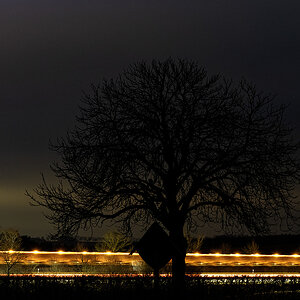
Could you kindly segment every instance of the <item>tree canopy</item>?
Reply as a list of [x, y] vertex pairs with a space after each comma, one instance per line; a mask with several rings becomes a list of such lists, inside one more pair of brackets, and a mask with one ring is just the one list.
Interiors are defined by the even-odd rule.
[[286, 213], [290, 215], [292, 191], [299, 177], [299, 165], [295, 155], [299, 145], [291, 141], [291, 131], [283, 119], [284, 107], [274, 107], [273, 98], [257, 92], [254, 86], [244, 81], [235, 86], [219, 76], [208, 77], [207, 72], [192, 62], [168, 60], [164, 62], [140, 63], [132, 66], [117, 79], [103, 82], [101, 86], [93, 86], [92, 95], [85, 95], [77, 128], [51, 148], [61, 155], [62, 161], [52, 166], [53, 173], [61, 180], [57, 186], [48, 186], [45, 180], [36, 190], [41, 200], [34, 198], [35, 202], [48, 208], [53, 214], [49, 218], [69, 231], [77, 230], [80, 225], [92, 225], [104, 219], [119, 218], [127, 225], [152, 218], [161, 221], [168, 229], [168, 223], [179, 216], [186, 221], [195, 215], [202, 221], [219, 221], [244, 225], [251, 231], [264, 231], [267, 227], [266, 222], [270, 216]]

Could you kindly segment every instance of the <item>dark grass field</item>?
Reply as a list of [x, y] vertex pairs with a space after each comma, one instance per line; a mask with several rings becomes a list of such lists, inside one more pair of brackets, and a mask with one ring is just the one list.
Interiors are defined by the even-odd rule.
[[[93, 276], [62, 277], [32, 276], [12, 276], [8, 278], [4, 276], [0, 278], [0, 299], [28, 299], [33, 300], [37, 299], [42, 300], [52, 299], [56, 300], [83, 299], [139, 299], [143, 300], [150, 299], [170, 299], [179, 298], [178, 291], [174, 292], [171, 277], [161, 277], [158, 288], [154, 288], [153, 276], [146, 275], [142, 276], [109, 276], [105, 277]], [[300, 299], [300, 279], [296, 277], [276, 277], [272, 278], [254, 277], [232, 277], [228, 278], [191, 276], [187, 276], [186, 281], [186, 288], [180, 298], [185, 299], [271, 299]]]

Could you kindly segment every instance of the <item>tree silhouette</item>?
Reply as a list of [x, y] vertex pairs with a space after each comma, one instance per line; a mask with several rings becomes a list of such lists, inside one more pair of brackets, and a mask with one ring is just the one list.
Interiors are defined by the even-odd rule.
[[5, 230], [0, 233], [0, 256], [3, 260], [6, 266], [6, 273], [9, 278], [12, 269], [15, 265], [21, 262], [23, 258], [23, 254], [20, 252], [21, 246], [21, 238], [17, 230]]
[[205, 236], [192, 237], [192, 236], [188, 234], [189, 235], [185, 235], [185, 237], [187, 244], [187, 250], [186, 248], [187, 253], [195, 253], [200, 252], [204, 241]]
[[242, 250], [243, 253], [250, 254], [255, 254], [259, 252], [259, 245], [253, 240], [245, 246]]
[[130, 239], [126, 236], [119, 232], [107, 232], [103, 237], [101, 242], [96, 244], [95, 246], [95, 250], [99, 252], [121, 252], [130, 251], [132, 247], [132, 243]]
[[53, 164], [51, 168], [58, 179], [58, 184], [48, 184], [44, 177], [33, 193], [27, 193], [32, 199], [33, 204], [44, 206], [50, 210], [48, 217], [60, 233], [77, 232], [80, 227], [87, 228], [100, 225], [104, 220], [115, 220], [128, 230], [134, 225], [158, 221], [168, 231], [175, 248], [172, 261], [174, 282], [183, 283], [185, 266], [186, 244], [183, 231], [184, 225], [203, 224], [207, 222], [219, 222], [223, 227], [234, 226], [256, 233], [268, 230], [268, 221], [292, 217], [293, 201], [293, 190], [299, 179], [299, 162], [297, 156], [298, 144], [292, 141], [292, 131], [284, 122], [284, 107], [275, 107], [273, 97], [257, 92], [255, 87], [244, 80], [236, 84], [219, 76], [208, 76], [206, 71], [194, 62], [169, 59], [163, 62], [155, 61], [149, 64], [143, 62], [132, 65], [115, 80], [104, 80], [101, 85], [92, 87], [91, 93], [84, 96], [76, 128], [50, 147], [61, 156], [61, 161]]

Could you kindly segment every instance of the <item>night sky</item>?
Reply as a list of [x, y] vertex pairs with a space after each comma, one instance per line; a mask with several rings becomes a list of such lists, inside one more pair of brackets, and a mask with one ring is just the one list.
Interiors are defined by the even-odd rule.
[[42, 209], [29, 206], [29, 200], [24, 194], [26, 189], [31, 190], [39, 183], [41, 171], [50, 179], [49, 164], [57, 157], [48, 150], [48, 142], [62, 136], [73, 127], [83, 90], [88, 91], [91, 83], [99, 83], [102, 79], [115, 76], [130, 64], [141, 60], [164, 59], [170, 57], [194, 60], [207, 69], [209, 74], [221, 73], [235, 80], [244, 77], [256, 84], [258, 89], [276, 95], [278, 103], [290, 104], [286, 117], [296, 129], [297, 138], [300, 132], [300, 122], [298, 118], [300, 110], [300, 32], [300, 0], [215, 0], [191, 1], [118, 0], [0, 0], [0, 7], [0, 219], [0, 228], [16, 228], [23, 234], [34, 236], [46, 236], [53, 230], [42, 214]]

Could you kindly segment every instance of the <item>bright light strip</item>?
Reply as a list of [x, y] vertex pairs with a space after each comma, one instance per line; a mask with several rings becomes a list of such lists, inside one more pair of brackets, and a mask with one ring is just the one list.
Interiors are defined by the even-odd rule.
[[[48, 254], [56, 255], [54, 254], [73, 255], [79, 255], [83, 254], [96, 255], [120, 256], [125, 256], [129, 255], [138, 256], [140, 255], [136, 252], [131, 254], [128, 252], [93, 252], [83, 251], [79, 252], [71, 251], [65, 251], [61, 250], [55, 251], [41, 251], [37, 250], [27, 251], [22, 251], [11, 250], [7, 251], [0, 251], [0, 253], [13, 253], [15, 252], [25, 254], [41, 254], [39, 255]], [[186, 256], [189, 257], [194, 257], [192, 256], [201, 257], [215, 256], [218, 257], [232, 257], [237, 256], [242, 258], [243, 257], [273, 257], [300, 258], [300, 254], [294, 254], [288, 255], [286, 254], [284, 255], [276, 253], [271, 255], [269, 254], [261, 254], [257, 253], [253, 254], [246, 254], [234, 253], [230, 254], [212, 253], [205, 254], [199, 253], [187, 253]]]

